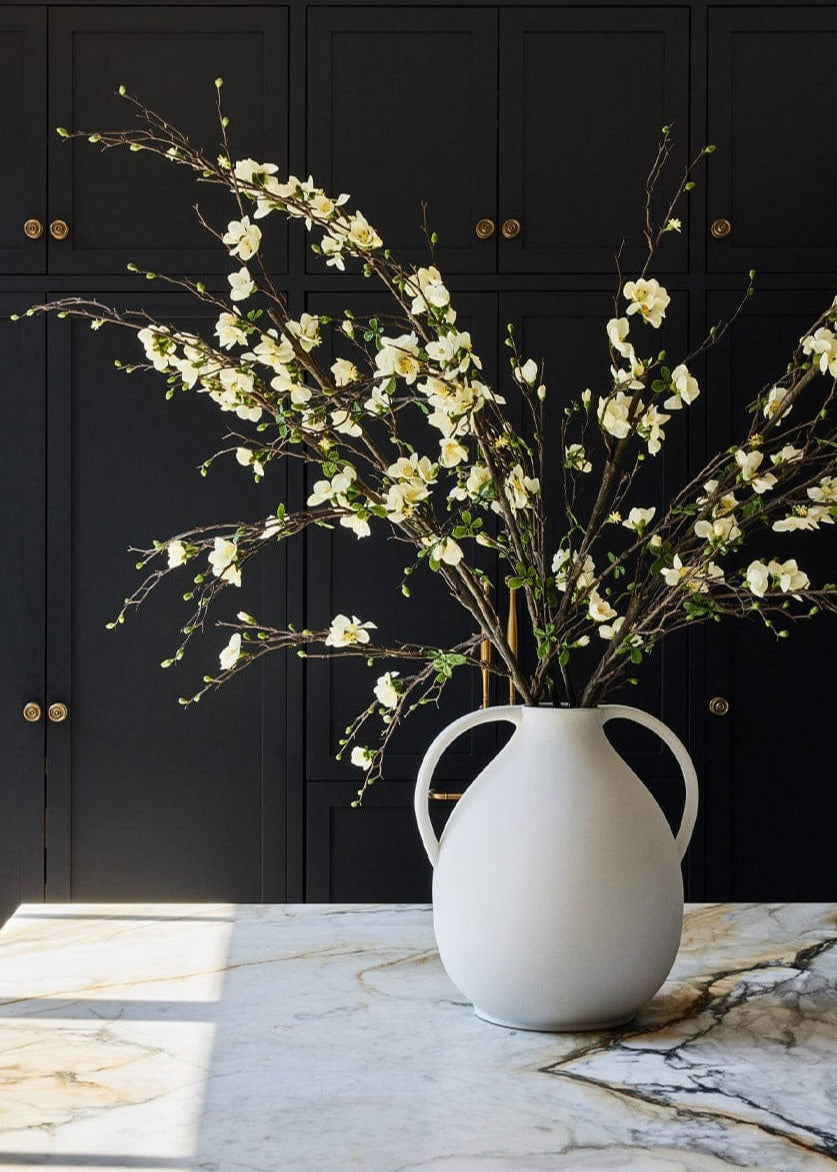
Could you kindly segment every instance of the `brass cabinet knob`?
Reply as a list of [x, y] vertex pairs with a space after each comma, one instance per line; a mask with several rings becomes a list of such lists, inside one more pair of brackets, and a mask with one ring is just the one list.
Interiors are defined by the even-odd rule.
[[475, 234], [481, 240], [487, 240], [491, 238], [496, 230], [496, 226], [493, 220], [489, 218], [482, 218], [477, 223], [475, 227]]
[[39, 220], [35, 218], [31, 218], [26, 220], [23, 227], [24, 233], [30, 240], [37, 240], [43, 235], [44, 229], [43, 223]]
[[720, 240], [725, 238], [732, 232], [732, 226], [730, 221], [725, 218], [717, 218], [711, 225], [710, 230], [713, 237]]
[[725, 697], [715, 696], [709, 702], [709, 711], [715, 716], [720, 717], [724, 716], [729, 712], [730, 706], [729, 702]]
[[27, 722], [36, 723], [41, 719], [42, 713], [41, 707], [37, 702], [31, 701], [24, 706], [22, 713], [23, 717]]
[[501, 230], [503, 237], [508, 240], [516, 238], [520, 233], [522, 229], [521, 222], [514, 218], [510, 218], [503, 222]]
[[57, 219], [51, 222], [49, 227], [50, 233], [55, 240], [60, 241], [66, 239], [69, 234], [69, 225], [65, 220]]
[[430, 789], [427, 796], [432, 800], [439, 801], [446, 801], [451, 802], [460, 800], [464, 794], [460, 793], [442, 792]]
[[63, 703], [59, 702], [55, 702], [49, 706], [47, 715], [50, 721], [54, 723], [60, 723], [67, 719], [69, 714], [67, 706]]

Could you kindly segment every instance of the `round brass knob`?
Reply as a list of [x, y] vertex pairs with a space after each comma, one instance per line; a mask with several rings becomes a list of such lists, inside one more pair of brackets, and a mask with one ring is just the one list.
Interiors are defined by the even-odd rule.
[[501, 230], [503, 237], [508, 240], [516, 238], [520, 234], [522, 227], [520, 221], [514, 218], [510, 218], [503, 222]]
[[709, 701], [709, 710], [714, 716], [721, 717], [726, 715], [729, 711], [730, 705], [728, 700], [724, 697], [716, 696]]
[[49, 229], [52, 236], [55, 240], [60, 241], [66, 239], [69, 234], [69, 225], [65, 220], [57, 219], [50, 223]]
[[44, 231], [44, 227], [41, 221], [35, 218], [31, 218], [26, 220], [23, 227], [24, 233], [29, 239], [36, 240], [42, 236]]
[[717, 218], [711, 225], [710, 229], [712, 236], [716, 239], [724, 239], [731, 233], [732, 227], [731, 222], [725, 218]]
[[493, 235], [496, 228], [494, 221], [489, 218], [482, 218], [477, 223], [475, 227], [475, 233], [478, 238], [482, 240], [489, 240]]
[[48, 709], [48, 717], [51, 722], [56, 723], [60, 723], [67, 719], [69, 713], [66, 705], [60, 702], [57, 702], [50, 705]]
[[23, 717], [27, 722], [34, 723], [40, 721], [42, 714], [42, 710], [40, 706], [37, 702], [32, 701], [27, 703], [24, 707], [22, 713]]

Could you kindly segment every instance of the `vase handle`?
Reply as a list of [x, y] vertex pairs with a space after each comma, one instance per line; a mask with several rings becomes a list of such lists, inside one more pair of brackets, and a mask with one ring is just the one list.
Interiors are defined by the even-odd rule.
[[452, 742], [469, 729], [481, 724], [498, 721], [506, 721], [516, 726], [520, 724], [522, 710], [520, 706], [497, 706], [478, 710], [467, 714], [451, 723], [436, 737], [427, 750], [419, 769], [414, 798], [416, 820], [422, 841], [432, 866], [436, 865], [440, 847], [429, 816], [428, 797], [433, 775], [444, 751]]
[[685, 803], [680, 826], [675, 839], [679, 860], [683, 859], [691, 838], [697, 816], [699, 791], [696, 771], [688, 752], [680, 739], [659, 719], [641, 710], [629, 706], [619, 705], [602, 705], [600, 709], [603, 717], [603, 724], [618, 718], [632, 721], [654, 732], [671, 750], [682, 772], [685, 788]]

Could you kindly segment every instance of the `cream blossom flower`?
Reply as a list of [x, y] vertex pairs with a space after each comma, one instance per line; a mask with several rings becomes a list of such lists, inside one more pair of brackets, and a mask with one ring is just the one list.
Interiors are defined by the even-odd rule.
[[419, 268], [415, 274], [409, 278], [405, 284], [404, 291], [408, 296], [412, 297], [411, 313], [416, 315], [426, 312], [429, 306], [439, 309], [445, 308], [450, 302], [450, 293], [444, 284], [439, 270], [434, 266]]
[[787, 396], [788, 392], [787, 388], [780, 386], [775, 386], [769, 391], [768, 396], [763, 408], [763, 416], [769, 420], [775, 419], [779, 420], [787, 416], [792, 408], [792, 404], [784, 408], [782, 406], [783, 402]]
[[606, 328], [608, 339], [612, 348], [623, 357], [627, 359], [632, 367], [636, 360], [634, 348], [630, 343], [626, 341], [629, 331], [629, 322], [627, 317], [609, 319]]
[[803, 450], [798, 448], [791, 444], [786, 444], [779, 451], [772, 454], [770, 458], [772, 463], [775, 465], [787, 464], [796, 462], [800, 460], [804, 454]]
[[813, 486], [807, 489], [807, 494], [810, 499], [814, 501], [826, 504], [837, 504], [837, 477], [827, 476], [822, 477], [817, 486]]
[[[619, 439], [626, 438], [630, 432], [631, 428], [630, 413], [632, 397], [620, 389], [613, 395], [599, 399], [598, 414], [598, 419], [603, 430]], [[637, 409], [642, 411], [643, 405], [639, 402]]]
[[339, 522], [341, 526], [354, 532], [358, 539], [362, 539], [371, 535], [371, 529], [367, 518], [358, 513], [352, 512], [347, 514], [342, 515]]
[[264, 468], [262, 464], [258, 459], [253, 451], [245, 447], [239, 446], [235, 452], [237, 462], [241, 465], [246, 467], [251, 466], [256, 478], [261, 478], [264, 474]]
[[401, 457], [387, 468], [386, 473], [391, 480], [411, 480], [417, 478], [427, 484], [435, 483], [438, 468], [425, 456], [419, 457], [418, 453], [413, 453], [408, 457]]
[[275, 330], [270, 330], [262, 335], [251, 353], [245, 354], [243, 358], [255, 360], [270, 367], [278, 374], [290, 378], [286, 368], [295, 356], [293, 347], [290, 341], [285, 337], [279, 338]]
[[660, 571], [667, 585], [674, 587], [680, 584], [684, 579], [688, 577], [690, 572], [689, 567], [685, 566], [679, 555], [675, 553], [672, 560], [672, 567], [663, 567]]
[[380, 236], [360, 212], [355, 212], [350, 218], [348, 226], [348, 238], [352, 245], [360, 251], [372, 251], [382, 246], [382, 240]]
[[810, 355], [823, 374], [827, 372], [833, 377], [837, 377], [837, 335], [831, 330], [824, 326], [817, 329], [813, 334], [802, 339], [802, 347], [805, 354]]
[[[555, 583], [557, 588], [562, 591], [566, 590], [570, 572], [570, 551], [561, 547], [556, 553], [551, 564], [551, 569], [555, 577]], [[594, 560], [590, 555], [586, 555], [581, 569], [576, 579], [574, 593], [577, 594], [590, 588], [594, 582], [596, 574]]]
[[187, 560], [187, 556], [186, 549], [183, 542], [179, 540], [173, 540], [168, 543], [167, 548], [168, 568], [171, 569], [183, 565]]
[[531, 497], [540, 493], [540, 483], [538, 479], [526, 475], [521, 464], [517, 463], [511, 469], [505, 482], [504, 489], [505, 495], [512, 510], [516, 512], [530, 506]]
[[670, 302], [670, 298], [665, 288], [655, 279], [648, 279], [641, 278], [636, 281], [630, 281], [625, 284], [623, 292], [625, 297], [630, 303], [626, 311], [629, 316], [638, 312], [648, 324], [658, 329], [665, 315], [665, 311]]
[[782, 519], [775, 521], [772, 526], [774, 532], [807, 531], [818, 530], [821, 523], [828, 524], [834, 524], [835, 522], [828, 508], [822, 505], [814, 505], [808, 506], [801, 504], [796, 504], [793, 509], [792, 513]]
[[240, 270], [229, 275], [227, 279], [231, 287], [230, 298], [234, 301], [241, 301], [250, 297], [255, 290], [255, 284], [246, 266], [243, 266]]
[[402, 378], [409, 386], [415, 382], [421, 370], [419, 359], [419, 348], [417, 335], [413, 332], [393, 338], [381, 337], [382, 345], [375, 358], [376, 377], [388, 379], [392, 377]]
[[467, 448], [453, 437], [443, 437], [440, 441], [440, 454], [439, 463], [442, 467], [449, 468], [454, 467], [467, 460], [469, 454]]
[[431, 547], [431, 557], [434, 562], [441, 562], [454, 566], [460, 563], [464, 555], [462, 550], [458, 543], [451, 537], [434, 538], [425, 538], [425, 544]]
[[764, 457], [762, 452], [755, 450], [747, 452], [740, 449], [735, 452], [735, 460], [739, 467], [742, 480], [751, 486], [756, 493], [760, 495], [769, 490], [776, 484], [776, 477], [771, 473], [758, 473]]
[[399, 675], [398, 671], [388, 671], [377, 679], [373, 694], [384, 708], [393, 709], [397, 706], [400, 694], [399, 685], [395, 682]]
[[344, 358], [338, 358], [332, 365], [330, 369], [337, 387], [344, 387], [358, 380], [360, 376], [357, 368], [354, 363]]
[[665, 436], [663, 428], [671, 416], [659, 411], [653, 404], [646, 408], [639, 420], [637, 426], [638, 434], [647, 441], [649, 454], [653, 456], [659, 452]]
[[356, 745], [352, 749], [350, 757], [351, 764], [364, 770], [369, 770], [374, 763], [375, 757], [375, 752], [368, 747]]
[[615, 618], [618, 612], [612, 607], [608, 601], [600, 596], [597, 591], [593, 590], [589, 595], [588, 604], [588, 614], [590, 619], [596, 623], [600, 623]]
[[603, 623], [598, 629], [598, 633], [600, 637], [609, 641], [613, 639], [619, 632], [625, 621], [624, 616], [617, 616], [611, 624]]
[[241, 319], [238, 315], [227, 312], [221, 312], [216, 325], [215, 334], [222, 349], [230, 349], [236, 345], [242, 346], [247, 344], [247, 335]]
[[674, 391], [673, 395], [664, 401], [663, 407], [669, 410], [680, 409], [684, 403], [690, 406], [700, 394], [698, 382], [691, 374], [685, 364], [679, 364], [671, 373], [671, 379]]
[[745, 573], [745, 582], [749, 590], [757, 597], [762, 598], [770, 585], [770, 572], [767, 566], [761, 561], [755, 560], [749, 564]]
[[651, 507], [647, 508], [635, 507], [631, 508], [627, 518], [622, 523], [623, 526], [631, 530], [638, 531], [644, 530], [653, 518], [656, 512], [656, 507]]
[[259, 185], [265, 178], [278, 172], [278, 166], [270, 163], [259, 163], [247, 157], [247, 159], [236, 161], [233, 171], [234, 176], [239, 182], [252, 185]]
[[231, 256], [236, 256], [246, 262], [256, 255], [261, 244], [262, 234], [259, 227], [251, 223], [249, 217], [245, 215], [241, 220], [234, 220], [229, 222], [226, 233], [222, 236], [222, 242], [227, 245]]
[[325, 642], [325, 646], [341, 647], [368, 643], [370, 638], [369, 629], [376, 629], [376, 624], [370, 621], [362, 622], [355, 614], [351, 618], [342, 614], [337, 614], [332, 620]]
[[537, 379], [538, 373], [538, 367], [536, 363], [533, 359], [529, 359], [521, 366], [516, 366], [513, 371], [514, 378], [520, 383], [530, 386], [534, 385]]
[[789, 559], [781, 563], [773, 559], [767, 566], [771, 574], [778, 580], [778, 584], [783, 593], [794, 592], [806, 589], [810, 586], [810, 581], [806, 573], [800, 570], [795, 559]]
[[694, 527], [695, 535], [713, 544], [724, 545], [731, 543], [741, 536], [741, 531], [733, 514], [727, 513], [709, 520], [703, 519], [697, 522]]
[[228, 643], [222, 650], [219, 655], [219, 659], [222, 670], [227, 671], [231, 669], [241, 656], [241, 646], [242, 638], [240, 633], [237, 632], [233, 634]]
[[331, 425], [336, 432], [352, 437], [360, 437], [363, 433], [361, 427], [355, 418], [349, 410], [345, 408], [337, 408], [329, 414]]
[[590, 473], [593, 467], [591, 462], [587, 457], [584, 446], [580, 443], [572, 443], [567, 446], [565, 452], [565, 466], [581, 473]]
[[301, 349], [307, 353], [317, 347], [321, 343], [320, 328], [320, 318], [304, 311], [298, 321], [290, 320], [286, 323], [286, 328], [296, 339]]
[[172, 365], [172, 349], [173, 341], [167, 329], [160, 327], [145, 327], [137, 332], [137, 338], [145, 350], [146, 356], [157, 371], [164, 372]]
[[233, 542], [217, 536], [214, 540], [214, 550], [208, 554], [208, 559], [214, 576], [230, 583], [237, 587], [241, 587], [241, 573], [235, 563], [238, 555], [237, 547]]

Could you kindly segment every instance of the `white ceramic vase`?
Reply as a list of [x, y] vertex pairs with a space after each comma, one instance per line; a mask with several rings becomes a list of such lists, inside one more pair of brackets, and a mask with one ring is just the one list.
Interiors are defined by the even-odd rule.
[[[628, 1021], [653, 996], [668, 975], [679, 947], [682, 926], [683, 892], [680, 865], [694, 827], [698, 798], [696, 771], [684, 746], [661, 721], [637, 709], [617, 704], [591, 709], [495, 707], [468, 714], [448, 726], [429, 747], [419, 772], [414, 801], [419, 830], [433, 868], [434, 927], [441, 958], [449, 976], [483, 1019], [503, 1025], [535, 1030], [568, 1031], [608, 1027]], [[603, 725], [617, 717], [633, 721], [655, 732], [671, 749], [684, 775], [686, 806], [676, 840], [653, 796], [604, 737]], [[516, 729], [509, 742], [469, 786], [437, 841], [428, 813], [428, 794], [435, 768], [448, 745], [473, 726], [493, 721], [509, 721]]]

